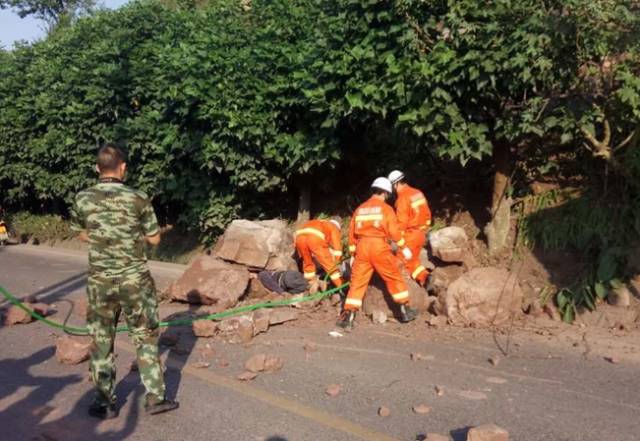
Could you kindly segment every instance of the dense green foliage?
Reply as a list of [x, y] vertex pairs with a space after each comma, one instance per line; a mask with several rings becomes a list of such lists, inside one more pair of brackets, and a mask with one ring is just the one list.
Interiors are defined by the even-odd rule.
[[[488, 171], [495, 151], [506, 152], [509, 197], [525, 196], [532, 181], [548, 180], [574, 186], [593, 196], [585, 206], [607, 209], [612, 205], [628, 207], [629, 219], [592, 234], [578, 232], [565, 237], [590, 237], [585, 243], [571, 243], [599, 256], [618, 246], [614, 239], [637, 232], [640, 161], [637, 145], [640, 104], [640, 13], [638, 3], [627, 0], [502, 0], [491, 2], [472, 0], [296, 0], [211, 0], [202, 7], [192, 2], [135, 2], [117, 11], [103, 11], [87, 17], [33, 45], [0, 52], [0, 203], [15, 207], [64, 211], [74, 193], [95, 179], [92, 167], [96, 147], [105, 140], [122, 140], [130, 152], [131, 182], [151, 194], [163, 220], [213, 235], [233, 217], [280, 213], [295, 206], [298, 187], [312, 184], [339, 199], [358, 182], [397, 165], [416, 171], [437, 157], [463, 164], [482, 162]], [[531, 221], [531, 241], [545, 236]]]

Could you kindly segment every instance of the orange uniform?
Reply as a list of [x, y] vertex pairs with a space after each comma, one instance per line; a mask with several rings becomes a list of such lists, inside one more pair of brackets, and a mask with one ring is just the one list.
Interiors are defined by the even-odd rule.
[[295, 232], [296, 239], [295, 243], [297, 251], [303, 262], [303, 267], [304, 277], [308, 280], [313, 280], [316, 276], [316, 267], [314, 261], [314, 257], [330, 277], [335, 286], [339, 286], [343, 285], [339, 265], [342, 254], [341, 235], [340, 231], [337, 226], [330, 221], [322, 220], [312, 220], [304, 224], [300, 229]]
[[351, 253], [355, 253], [355, 257], [352, 272], [350, 287], [344, 307], [345, 311], [356, 311], [360, 309], [368, 285], [374, 269], [383, 279], [394, 301], [399, 304], [406, 304], [409, 300], [409, 294], [405, 283], [400, 273], [399, 262], [392, 252], [388, 239], [397, 242], [400, 247], [406, 246], [393, 209], [381, 199], [372, 197], [357, 208], [351, 219], [349, 231], [349, 248]]
[[398, 189], [396, 202], [395, 204], [398, 223], [406, 241], [406, 246], [411, 250], [412, 258], [408, 260], [403, 258], [405, 266], [412, 278], [423, 286], [429, 274], [427, 269], [422, 265], [419, 258], [421, 249], [424, 247], [426, 240], [426, 234], [431, 224], [431, 212], [424, 194], [419, 190], [405, 184], [401, 189]]

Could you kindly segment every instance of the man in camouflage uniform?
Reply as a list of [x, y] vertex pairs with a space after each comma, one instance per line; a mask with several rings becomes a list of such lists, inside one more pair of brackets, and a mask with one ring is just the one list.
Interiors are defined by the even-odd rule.
[[146, 391], [145, 411], [154, 414], [178, 408], [178, 403], [165, 399], [165, 387], [158, 351], [158, 330], [159, 324], [155, 286], [146, 264], [145, 243], [157, 245], [161, 239], [156, 217], [148, 197], [143, 193], [123, 185], [126, 168], [126, 159], [123, 151], [110, 143], [99, 149], [96, 169], [101, 176], [98, 184], [77, 194], [72, 211], [72, 229], [79, 234], [79, 238], [89, 243], [89, 263], [87, 324], [93, 339], [90, 366], [92, 380], [96, 387], [96, 396], [89, 409], [89, 415], [104, 419], [117, 417], [114, 391], [115, 373], [114, 342], [119, 315], [123, 312], [136, 348], [139, 372]]

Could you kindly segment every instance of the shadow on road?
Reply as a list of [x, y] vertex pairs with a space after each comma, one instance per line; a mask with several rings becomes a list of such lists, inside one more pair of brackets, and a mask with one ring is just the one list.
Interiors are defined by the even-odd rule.
[[[31, 369], [53, 357], [55, 351], [53, 347], [47, 347], [23, 359], [7, 359], [0, 361], [0, 399], [10, 404], [0, 415], [0, 425], [4, 434], [10, 435], [10, 440], [49, 441], [84, 441], [90, 439], [106, 439], [121, 440], [133, 432], [137, 424], [138, 416], [138, 407], [134, 405], [119, 430], [111, 431], [98, 430], [99, 420], [88, 418], [87, 409], [93, 397], [93, 391], [87, 391], [76, 403], [68, 414], [58, 417], [59, 409], [52, 404], [57, 395], [73, 384], [77, 384], [83, 382], [83, 376], [77, 374], [55, 377], [33, 375]], [[119, 404], [122, 404], [133, 391], [133, 400], [140, 392], [135, 382], [124, 379], [118, 387], [118, 394], [123, 397]], [[21, 394], [26, 389], [30, 389], [26, 395]]]

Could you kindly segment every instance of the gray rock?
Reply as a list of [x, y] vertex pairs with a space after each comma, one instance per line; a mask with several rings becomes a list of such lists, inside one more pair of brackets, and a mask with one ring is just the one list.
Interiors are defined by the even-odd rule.
[[464, 229], [456, 226], [451, 226], [429, 233], [429, 242], [433, 255], [444, 262], [463, 262], [468, 251], [468, 238]]

